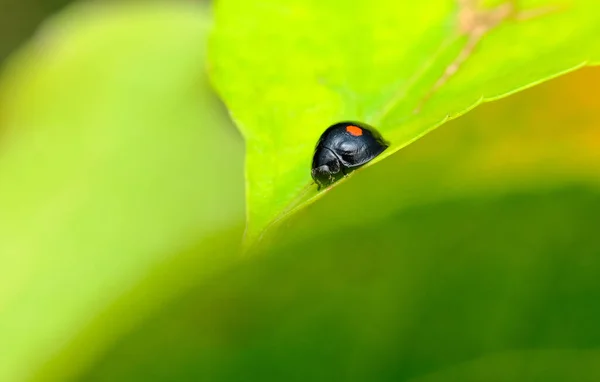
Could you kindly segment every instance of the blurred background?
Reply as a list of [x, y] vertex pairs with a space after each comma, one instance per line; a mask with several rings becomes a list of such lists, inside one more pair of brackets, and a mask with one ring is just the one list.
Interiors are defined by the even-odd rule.
[[139, 31], [121, 41], [122, 16], [86, 16], [68, 25], [53, 45], [26, 44], [41, 23], [69, 1], [0, 0], [0, 59], [4, 67], [0, 91], [0, 381], [407, 381], [600, 381], [600, 235], [600, 69], [586, 68], [481, 107], [437, 130], [333, 190], [267, 237], [256, 258], [239, 258], [238, 247], [244, 224], [243, 142], [203, 76], [203, 50], [189, 58], [186, 53], [204, 39], [208, 22], [195, 22], [202, 10], [176, 11], [172, 22], [160, 7], [138, 13]]
[[3, 0], [0, 3], [2, 10], [0, 17], [0, 60], [4, 61], [10, 53], [14, 50], [28, 38], [32, 36], [39, 24], [47, 17], [72, 2], [71, 0]]

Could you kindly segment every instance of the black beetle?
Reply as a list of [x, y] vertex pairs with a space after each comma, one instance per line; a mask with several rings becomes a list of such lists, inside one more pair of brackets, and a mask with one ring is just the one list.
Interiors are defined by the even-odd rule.
[[327, 128], [318, 141], [313, 158], [311, 174], [319, 189], [329, 186], [351, 172], [367, 163], [387, 149], [389, 145], [374, 128], [364, 123], [348, 121], [337, 123]]

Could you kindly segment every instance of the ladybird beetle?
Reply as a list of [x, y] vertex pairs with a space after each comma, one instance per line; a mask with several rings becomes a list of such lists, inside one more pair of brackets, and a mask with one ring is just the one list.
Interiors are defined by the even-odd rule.
[[328, 127], [318, 140], [313, 158], [311, 174], [319, 189], [329, 186], [351, 172], [367, 163], [384, 151], [389, 145], [374, 128], [364, 123], [354, 122], [340, 122]]

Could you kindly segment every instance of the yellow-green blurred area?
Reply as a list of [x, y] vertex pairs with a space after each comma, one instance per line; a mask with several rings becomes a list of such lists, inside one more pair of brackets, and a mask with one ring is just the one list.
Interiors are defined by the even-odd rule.
[[[100, 6], [95, 4], [71, 8], [43, 27], [33, 40], [23, 41], [27, 33], [0, 38], [0, 47], [7, 53], [18, 39], [20, 48], [4, 62], [0, 82], [0, 382], [43, 381], [462, 381], [598, 381], [600, 377], [600, 234], [600, 68], [584, 68], [494, 102], [487, 103], [432, 132], [381, 162], [361, 170], [271, 231], [247, 254], [239, 250], [244, 228], [244, 148], [242, 139], [206, 79], [205, 44], [211, 21], [206, 6], [189, 2]], [[34, 23], [51, 9], [15, 2], [10, 6], [23, 10], [1, 19]]]

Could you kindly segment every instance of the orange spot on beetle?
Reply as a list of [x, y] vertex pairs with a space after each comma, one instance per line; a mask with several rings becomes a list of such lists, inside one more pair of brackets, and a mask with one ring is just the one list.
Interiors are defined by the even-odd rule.
[[346, 127], [346, 131], [352, 135], [355, 136], [360, 136], [364, 133], [363, 132], [361, 128], [353, 125], [349, 125]]

